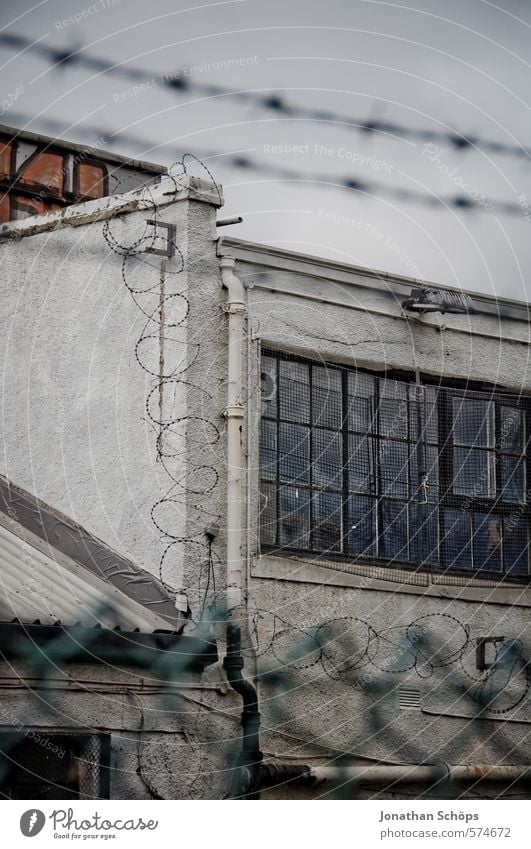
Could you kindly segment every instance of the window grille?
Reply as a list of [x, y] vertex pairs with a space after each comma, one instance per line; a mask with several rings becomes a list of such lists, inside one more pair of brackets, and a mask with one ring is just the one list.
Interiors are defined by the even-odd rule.
[[21, 799], [48, 799], [52, 800], [109, 798], [110, 736], [106, 734], [86, 734], [50, 733], [45, 729], [28, 728], [23, 731], [0, 732], [0, 798]]
[[531, 399], [522, 397], [394, 378], [266, 350], [262, 355], [261, 480], [261, 546], [284, 552], [308, 552], [334, 559], [366, 560], [384, 565], [522, 581], [529, 579], [529, 526], [530, 504], [527, 481], [529, 472], [526, 451], [530, 426]]

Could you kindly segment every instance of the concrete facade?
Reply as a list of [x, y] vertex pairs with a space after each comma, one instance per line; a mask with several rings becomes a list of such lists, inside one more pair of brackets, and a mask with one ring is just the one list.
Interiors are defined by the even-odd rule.
[[[216, 236], [215, 214], [222, 201], [218, 188], [191, 177], [180, 183], [166, 177], [154, 189], [87, 204], [3, 227], [2, 403], [3, 451], [1, 474], [74, 519], [168, 585], [180, 610], [190, 613], [190, 627], [223, 608], [225, 573], [227, 326], [218, 257], [233, 256], [247, 295], [247, 321], [241, 356], [244, 378], [242, 446], [245, 467], [243, 550], [247, 574], [244, 588], [245, 676], [258, 678], [264, 758], [276, 764], [381, 764], [529, 765], [529, 678], [531, 589], [526, 585], [395, 570], [343, 558], [342, 562], [261, 551], [259, 479], [260, 350], [270, 348], [328, 362], [381, 372], [385, 369], [463, 380], [507, 392], [531, 394], [528, 305], [473, 295], [478, 315], [405, 316], [399, 304], [419, 282]], [[153, 733], [143, 750], [147, 770], [157, 771], [155, 797], [220, 797], [227, 793], [240, 735], [238, 698], [229, 690], [220, 664], [192, 683], [196, 708], [183, 717], [178, 696], [163, 711], [145, 680], [124, 681], [118, 672], [101, 685], [120, 690], [110, 708], [73, 683], [49, 721], [57, 725], [62, 705], [89, 728], [103, 712], [132, 775], [139, 739]], [[520, 653], [508, 673], [498, 677], [476, 669], [476, 639], [501, 635], [518, 642]], [[176, 254], [167, 260], [144, 250], [165, 245], [146, 225], [147, 218], [176, 224]], [[150, 795], [141, 771], [127, 790], [117, 777], [111, 795]], [[328, 788], [307, 791], [281, 784], [265, 796], [328, 796]], [[481, 785], [467, 792], [488, 796], [501, 790]], [[384, 793], [381, 787], [351, 791], [362, 795]], [[146, 685], [143, 721], [137, 696]], [[489, 689], [488, 709], [479, 707], [485, 687]], [[223, 628], [214, 623], [222, 655]], [[386, 795], [400, 797], [401, 789], [387, 788]]]

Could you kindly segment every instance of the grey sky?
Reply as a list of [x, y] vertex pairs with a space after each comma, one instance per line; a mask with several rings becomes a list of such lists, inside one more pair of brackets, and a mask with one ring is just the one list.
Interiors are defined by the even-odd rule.
[[[214, 3], [124, 0], [47, 0], [37, 3], [3, 0], [2, 29], [68, 51], [80, 49], [125, 68], [146, 68], [146, 76], [134, 82], [118, 74], [101, 73], [76, 65], [54, 68], [34, 52], [0, 47], [4, 97], [20, 92], [0, 120], [52, 135], [51, 126], [69, 140], [96, 143], [100, 135], [122, 131], [148, 142], [143, 147], [116, 141], [113, 150], [168, 164], [176, 158], [175, 149], [191, 151], [204, 159], [225, 190], [225, 214], [242, 214], [245, 224], [230, 229], [231, 235], [517, 299], [530, 299], [531, 213], [520, 198], [525, 195], [531, 207], [531, 160], [476, 150], [426, 149], [426, 142], [358, 131], [340, 122], [283, 115], [261, 107], [259, 97], [274, 92], [293, 104], [357, 120], [379, 119], [418, 129], [450, 129], [510, 145], [530, 147], [531, 3], [509, 0], [498, 5], [480, 0], [400, 3], [375, 0], [329, 0], [325, 2], [238, 0]], [[257, 93], [256, 102], [166, 89], [158, 74], [180, 70], [189, 80]], [[483, 201], [473, 210], [426, 206], [389, 197], [387, 189], [410, 189], [430, 197], [484, 196], [495, 202], [492, 210]], [[240, 150], [257, 162], [307, 178], [302, 181], [226, 164], [229, 154]], [[333, 185], [347, 177], [371, 185], [366, 193]], [[506, 215], [496, 201], [524, 207], [519, 214]], [[138, 95], [126, 91], [143, 80], [147, 85]], [[78, 13], [80, 23], [67, 20]]]

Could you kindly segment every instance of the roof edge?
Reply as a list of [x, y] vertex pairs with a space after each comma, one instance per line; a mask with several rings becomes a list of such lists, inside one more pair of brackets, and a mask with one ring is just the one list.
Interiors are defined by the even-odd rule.
[[[496, 296], [454, 286], [434, 282], [420, 278], [414, 278], [363, 266], [359, 266], [322, 257], [231, 237], [221, 237], [218, 253], [230, 248], [235, 253], [235, 257], [241, 261], [267, 263], [265, 259], [270, 258], [272, 267], [283, 268], [287, 270], [298, 270], [308, 273], [308, 266], [315, 266], [312, 275], [345, 283], [344, 275], [353, 274], [394, 284], [404, 290], [422, 286], [467, 294], [474, 302], [480, 312], [492, 313], [495, 305], [497, 314], [502, 310], [525, 312], [525, 321], [531, 317], [531, 304], [525, 301]], [[523, 316], [517, 316], [522, 321]], [[318, 272], [322, 268], [322, 275]]]

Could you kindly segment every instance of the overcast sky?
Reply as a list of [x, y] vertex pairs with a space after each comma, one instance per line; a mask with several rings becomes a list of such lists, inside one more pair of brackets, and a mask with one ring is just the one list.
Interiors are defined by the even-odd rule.
[[[79, 142], [97, 144], [100, 137], [114, 135], [112, 150], [168, 165], [186, 150], [202, 158], [225, 189], [225, 215], [243, 214], [244, 223], [223, 232], [286, 248], [516, 299], [531, 299], [531, 160], [521, 150], [531, 146], [531, 2], [506, 0], [497, 5], [483, 0], [413, 0], [403, 3], [374, 0], [233, 0], [213, 3], [167, 0], [40, 0], [2, 0], [0, 32], [37, 41], [35, 49], [0, 45], [4, 104], [1, 122]], [[387, 121], [409, 130], [458, 131], [479, 140], [477, 146], [457, 150], [449, 141], [429, 142], [414, 135], [361, 131], [354, 126], [363, 121]], [[75, 61], [56, 67], [38, 51], [47, 46], [115, 64], [112, 73]], [[270, 94], [297, 109], [290, 112], [271, 109], [263, 102]], [[164, 86], [164, 73], [193, 84], [183, 91]], [[465, 195], [473, 209], [459, 209], [444, 200]], [[494, 152], [482, 143], [501, 142], [514, 152]], [[221, 93], [226, 89], [254, 93], [244, 99]], [[341, 186], [346, 179], [360, 183], [361, 192]], [[396, 189], [413, 191], [418, 200], [401, 198]], [[234, 164], [235, 155], [254, 167]], [[209, 93], [204, 87], [212, 84], [222, 91]]]

